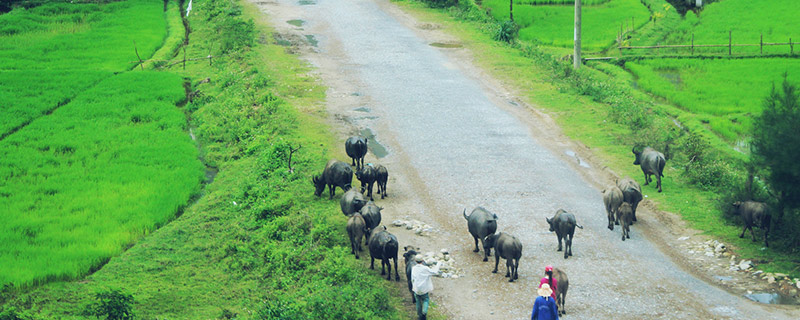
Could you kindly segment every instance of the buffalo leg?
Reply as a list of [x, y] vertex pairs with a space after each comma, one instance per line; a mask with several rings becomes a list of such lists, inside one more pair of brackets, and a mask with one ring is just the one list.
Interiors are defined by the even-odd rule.
[[564, 258], [567, 259], [571, 254], [571, 239], [568, 233], [564, 238], [565, 244], [564, 254]]
[[375, 261], [374, 257], [371, 257], [371, 262], [370, 269], [374, 270], [374, 259]]
[[506, 260], [506, 262], [507, 272], [506, 277], [509, 277], [509, 282], [513, 282], [514, 281], [513, 272], [513, 260], [514, 259], [510, 258]]
[[646, 171], [643, 170], [643, 171], [645, 177], [645, 181], [644, 185], [648, 185], [650, 181], [650, 180]]
[[328, 185], [329, 189], [329, 200], [332, 199], [335, 193], [335, 185]]
[[739, 237], [739, 238], [743, 238], [746, 231], [748, 227], [746, 224], [742, 231]]
[[370, 182], [368, 185], [367, 190], [368, 188], [368, 195], [370, 198], [370, 200], [374, 201], [374, 199], [372, 195], [373, 187], [373, 183], [375, 182]]
[[498, 266], [500, 257], [497, 253], [495, 256], [496, 257], [496, 261], [494, 271], [493, 269], [492, 273], [497, 273], [498, 270]]
[[662, 192], [661, 183], [661, 176], [657, 174], [656, 176], [657, 182], [658, 192]]
[[397, 256], [396, 256], [392, 259], [394, 260], [395, 274], [395, 279], [396, 281], [400, 281], [399, 273], [398, 272], [397, 268], [398, 264], [397, 260]]
[[515, 262], [513, 272], [513, 279], [518, 279], [518, 273], [519, 259], [515, 259]]
[[[381, 264], [382, 270], [381, 275], [385, 275], [386, 274], [385, 269], [384, 269], [387, 263], [388, 263], [388, 259], [384, 258], [381, 259]], [[391, 266], [389, 266], [389, 275], [388, 279], [391, 280], [390, 272], [391, 270]]]
[[473, 252], [479, 252], [478, 241], [478, 237], [473, 236], [475, 243], [475, 250], [474, 248]]
[[752, 242], [756, 242], [756, 238], [754, 234], [754, 231], [753, 226], [751, 226], [749, 227], [751, 234], [752, 238]]
[[558, 247], [557, 251], [562, 251], [562, 239], [561, 235], [557, 235], [558, 239]]

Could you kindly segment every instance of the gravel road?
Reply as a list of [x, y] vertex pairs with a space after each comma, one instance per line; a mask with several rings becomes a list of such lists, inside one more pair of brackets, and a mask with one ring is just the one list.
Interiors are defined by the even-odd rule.
[[[620, 230], [608, 231], [600, 190], [612, 182], [615, 175], [594, 162], [590, 151], [564, 137], [548, 116], [519, 101], [509, 90], [472, 64], [468, 49], [434, 47], [430, 43], [458, 43], [435, 24], [418, 22], [385, 0], [250, 0], [258, 5], [275, 28], [277, 37], [293, 44], [289, 47], [315, 66], [320, 79], [329, 87], [327, 105], [331, 122], [343, 139], [354, 133], [373, 134], [367, 161], [386, 165], [389, 169], [388, 198], [375, 200], [383, 207], [385, 225], [396, 219], [417, 219], [434, 228], [423, 237], [403, 228], [388, 226], [398, 236], [401, 246], [412, 245], [428, 252], [448, 248], [454, 260], [449, 264], [458, 269], [459, 278], [436, 278], [432, 300], [452, 319], [528, 319], [538, 283], [547, 264], [564, 269], [570, 278], [570, 289], [566, 299], [567, 319], [798, 319], [798, 308], [755, 303], [709, 282], [710, 274], [690, 262], [678, 244], [678, 237], [696, 235], [681, 228], [681, 222], [645, 203], [628, 241], [620, 241]], [[482, 263], [482, 253], [475, 253], [461, 210], [470, 210], [479, 205], [499, 215], [498, 230], [517, 236], [524, 246], [518, 281], [510, 284], [504, 276], [502, 260], [499, 274], [491, 274], [494, 258]], [[573, 256], [566, 260], [556, 251], [557, 241], [546, 222], [560, 207], [574, 214], [584, 229], [576, 231]], [[655, 190], [649, 186], [644, 188], [645, 195]]]

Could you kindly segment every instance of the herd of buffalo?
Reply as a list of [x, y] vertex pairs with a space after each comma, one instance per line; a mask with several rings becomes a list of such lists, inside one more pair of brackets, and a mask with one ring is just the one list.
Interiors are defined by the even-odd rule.
[[[352, 159], [352, 165], [333, 159], [327, 162], [322, 174], [311, 178], [316, 188], [315, 195], [320, 197], [326, 186], [329, 190], [329, 199], [333, 198], [337, 186], [345, 192], [340, 201], [342, 213], [348, 217], [346, 228], [351, 244], [351, 251], [358, 260], [362, 236], [371, 256], [370, 268], [374, 269], [375, 258], [381, 260], [381, 276], [388, 273], [387, 280], [391, 280], [391, 260], [394, 261], [395, 280], [400, 281], [397, 264], [399, 247], [397, 237], [390, 233], [385, 226], [380, 226], [382, 208], [375, 204], [372, 194], [373, 185], [377, 182], [377, 192], [383, 200], [386, 196], [386, 185], [388, 178], [388, 170], [380, 164], [364, 164], [364, 158], [367, 152], [367, 139], [359, 136], [352, 136], [345, 141], [346, 154]], [[495, 265], [493, 273], [497, 273], [500, 257], [506, 260], [506, 275], [511, 283], [518, 278], [518, 269], [523, 247], [519, 238], [505, 232], [497, 232], [497, 216], [482, 207], [475, 207], [468, 216], [465, 208], [462, 214], [467, 221], [468, 230], [475, 243], [474, 252], [479, 252], [479, 241], [484, 249], [483, 260], [487, 262], [493, 248], [495, 252]], [[608, 219], [608, 228], [613, 231], [615, 225], [621, 225], [622, 241], [630, 237], [630, 225], [636, 221], [636, 209], [643, 197], [640, 185], [632, 179], [624, 178], [602, 191], [604, 204]], [[764, 231], [764, 244], [768, 246], [767, 238], [771, 217], [766, 204], [752, 201], [737, 201], [733, 205], [746, 224], [739, 238], [744, 237], [745, 231], [749, 228], [754, 242], [756, 240], [752, 227], [761, 227]], [[575, 216], [560, 208], [552, 218], [546, 218], [550, 232], [555, 232], [558, 239], [558, 252], [563, 250], [565, 259], [572, 255], [572, 240], [576, 227], [583, 229], [577, 222]], [[649, 185], [655, 175], [658, 192], [662, 192], [661, 180], [666, 161], [663, 154], [647, 146], [642, 151], [632, 150], [635, 156], [634, 165], [639, 165], [645, 177], [645, 185]], [[558, 297], [559, 313], [563, 312], [564, 300], [569, 283], [566, 273], [556, 268], [553, 273], [558, 285], [555, 292]], [[406, 275], [410, 292], [411, 288], [410, 274], [413, 263], [409, 263], [421, 249], [407, 246], [403, 255], [406, 265]], [[350, 165], [356, 168], [355, 175], [361, 184], [360, 191], [352, 187], [353, 170]]]

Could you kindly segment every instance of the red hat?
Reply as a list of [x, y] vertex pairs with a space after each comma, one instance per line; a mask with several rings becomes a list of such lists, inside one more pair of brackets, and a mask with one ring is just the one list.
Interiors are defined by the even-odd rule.
[[553, 271], [553, 267], [550, 265], [549, 265], [545, 267], [545, 271], [548, 272]]

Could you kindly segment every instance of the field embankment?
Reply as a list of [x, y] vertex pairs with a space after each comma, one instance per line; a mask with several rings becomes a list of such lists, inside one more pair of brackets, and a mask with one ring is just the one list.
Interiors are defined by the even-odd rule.
[[[138, 318], [210, 319], [214, 318], [363, 319], [399, 319], [400, 300], [393, 284], [375, 276], [351, 256], [344, 228], [346, 219], [339, 211], [338, 202], [314, 197], [311, 176], [319, 173], [331, 153], [341, 156], [341, 142], [331, 140], [321, 103], [325, 89], [309, 73], [309, 68], [275, 42], [267, 26], [250, 20], [260, 14], [252, 5], [241, 6], [227, 1], [193, 1], [193, 12], [188, 17], [192, 30], [190, 44], [186, 48], [187, 57], [204, 57], [210, 53], [215, 57], [211, 66], [206, 61], [187, 63], [185, 71], [177, 65], [163, 76], [190, 78], [195, 98], [184, 107], [190, 114], [193, 131], [202, 146], [201, 154], [205, 161], [219, 169], [218, 176], [203, 190], [204, 194], [179, 217], [143, 238], [123, 253], [114, 257], [101, 269], [78, 281], [57, 281], [30, 288], [6, 289], [0, 296], [3, 308], [38, 319], [55, 318], [73, 319], [84, 318], [95, 293], [118, 289], [133, 296], [131, 305]], [[289, 149], [303, 146], [292, 155], [291, 171], [288, 164]], [[130, 76], [154, 74], [135, 70]]]

